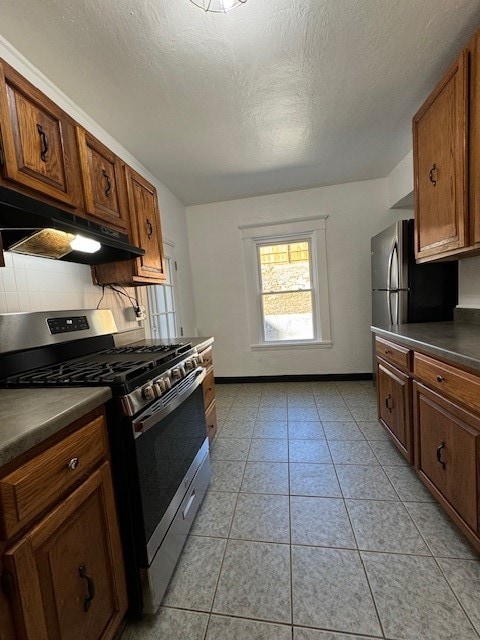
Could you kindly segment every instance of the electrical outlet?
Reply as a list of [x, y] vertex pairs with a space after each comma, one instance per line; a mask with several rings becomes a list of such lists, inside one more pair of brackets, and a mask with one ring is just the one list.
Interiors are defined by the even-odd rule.
[[135, 318], [138, 322], [142, 321], [146, 319], [146, 310], [144, 306], [139, 305], [139, 306], [135, 308]]

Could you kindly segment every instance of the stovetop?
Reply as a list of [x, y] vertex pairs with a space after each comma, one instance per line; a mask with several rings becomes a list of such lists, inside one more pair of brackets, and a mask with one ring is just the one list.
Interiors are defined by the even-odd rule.
[[11, 387], [26, 386], [90, 386], [103, 385], [107, 386], [128, 385], [124, 390], [130, 390], [138, 381], [139, 385], [145, 376], [157, 375], [170, 366], [179, 358], [191, 350], [191, 343], [179, 343], [159, 344], [138, 343], [124, 347], [115, 347], [92, 354], [86, 357], [54, 363], [47, 366], [33, 368], [8, 377], [2, 381], [2, 385]]

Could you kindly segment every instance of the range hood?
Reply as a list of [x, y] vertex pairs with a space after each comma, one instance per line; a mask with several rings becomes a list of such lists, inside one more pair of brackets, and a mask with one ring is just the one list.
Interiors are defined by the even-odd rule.
[[[40, 234], [36, 237], [35, 242], [20, 243], [42, 229], [50, 229], [94, 240], [100, 243], [101, 248], [94, 253], [86, 253], [72, 249], [57, 259], [91, 265], [131, 259], [145, 254], [145, 250], [130, 244], [127, 235], [118, 231], [80, 217], [51, 205], [39, 201], [1, 186], [0, 188], [0, 232], [4, 250], [7, 251], [16, 244], [22, 244], [29, 248], [23, 252], [30, 254], [53, 257], [49, 252], [51, 248], [47, 246], [48, 238], [55, 234]], [[46, 251], [35, 253], [35, 246], [39, 249], [42, 242]]]

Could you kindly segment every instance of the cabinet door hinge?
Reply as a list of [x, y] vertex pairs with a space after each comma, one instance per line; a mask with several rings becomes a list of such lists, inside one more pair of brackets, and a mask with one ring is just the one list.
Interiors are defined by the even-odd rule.
[[1, 588], [3, 592], [8, 599], [13, 599], [15, 592], [15, 581], [14, 577], [12, 573], [8, 571], [3, 571], [0, 578], [0, 582]]
[[175, 271], [178, 271], [177, 261], [175, 259], [174, 263], [174, 267]]

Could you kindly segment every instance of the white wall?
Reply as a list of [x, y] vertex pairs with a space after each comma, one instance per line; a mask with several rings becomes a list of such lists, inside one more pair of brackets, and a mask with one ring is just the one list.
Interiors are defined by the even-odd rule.
[[[387, 203], [387, 182], [381, 179], [245, 199], [186, 207], [198, 329], [200, 335], [213, 335], [216, 341], [214, 350], [216, 376], [242, 376], [306, 374], [354, 373], [371, 372], [371, 349], [370, 238], [403, 215], [402, 211], [389, 211]], [[304, 348], [280, 350], [251, 351], [247, 319], [246, 298], [240, 225], [309, 216], [327, 213], [327, 254], [333, 348]]]
[[480, 308], [480, 257], [474, 257], [459, 261], [459, 294], [458, 307]]
[[[178, 275], [177, 305], [181, 312], [185, 336], [194, 332], [194, 311], [190, 262], [188, 248], [185, 209], [182, 203], [156, 178], [147, 171], [135, 158], [56, 87], [9, 43], [0, 36], [0, 56], [53, 100], [76, 120], [157, 187], [163, 234], [174, 245], [179, 268]], [[8, 269], [0, 269], [0, 312], [27, 311], [51, 309], [88, 308], [96, 305], [101, 294], [101, 288], [91, 285], [90, 268], [80, 265], [73, 265], [37, 258], [24, 258], [7, 253]], [[123, 311], [125, 303], [120, 296], [107, 294], [101, 307], [113, 308], [121, 328], [130, 328], [138, 326], [135, 320], [131, 318], [130, 311]], [[38, 274], [35, 279], [31, 273]]]
[[414, 188], [413, 179], [413, 150], [411, 150], [396, 166], [387, 177], [388, 206], [391, 208], [413, 208], [413, 192]]

